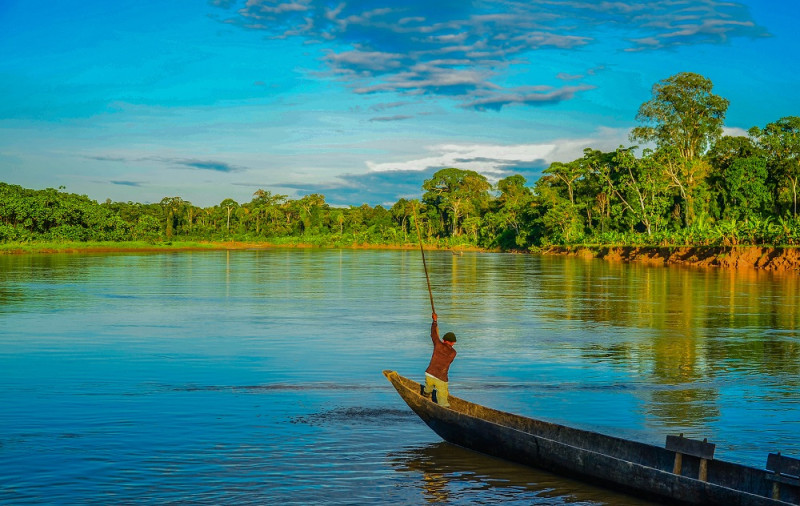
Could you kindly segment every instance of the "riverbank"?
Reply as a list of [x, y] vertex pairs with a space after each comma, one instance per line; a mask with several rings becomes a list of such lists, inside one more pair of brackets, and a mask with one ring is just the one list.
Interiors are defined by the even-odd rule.
[[[148, 242], [133, 242], [40, 242], [18, 243], [0, 243], [0, 254], [43, 254], [66, 253], [105, 253], [185, 251], [261, 249], [280, 248], [293, 248], [304, 249], [309, 248], [332, 249], [381, 249], [402, 250], [419, 249], [419, 244], [389, 245], [358, 243], [343, 246], [333, 245], [320, 245], [304, 242], [266, 242], [222, 241], [216, 242], [194, 241]], [[433, 244], [425, 244], [425, 250], [451, 250], [455, 252], [474, 251], [488, 251], [481, 248], [468, 246], [446, 247]]]
[[[585, 258], [596, 258], [611, 261], [634, 262], [652, 265], [681, 265], [708, 268], [756, 269], [769, 271], [800, 272], [800, 248], [760, 246], [712, 247], [701, 246], [683, 247], [578, 245], [574, 246], [555, 246], [537, 251], [538, 254], [571, 256]], [[301, 242], [274, 243], [266, 242], [224, 241], [216, 242], [194, 241], [174, 241], [170, 242], [116, 242], [10, 243], [0, 244], [0, 254], [106, 253], [223, 250], [268, 249], [272, 248], [373, 249], [409, 250], [419, 248], [418, 244], [390, 245], [368, 244], [351, 244], [343, 246], [323, 245]], [[450, 247], [426, 243], [425, 250], [449, 250], [455, 253], [493, 251], [469, 246]]]
[[265, 246], [240, 242], [220, 243], [183, 241], [165, 242], [133, 242], [42, 242], [8, 243], [0, 244], [0, 254], [23, 254], [80, 253], [143, 252], [182, 251], [193, 250], [236, 249], [263, 247]]
[[689, 247], [614, 246], [559, 246], [543, 250], [542, 254], [573, 256], [587, 258], [596, 258], [613, 261], [636, 262], [653, 265], [680, 265], [709, 268], [756, 269], [769, 271], [792, 272], [800, 272], [800, 248], [792, 247], [754, 246], [716, 247], [695, 246]]

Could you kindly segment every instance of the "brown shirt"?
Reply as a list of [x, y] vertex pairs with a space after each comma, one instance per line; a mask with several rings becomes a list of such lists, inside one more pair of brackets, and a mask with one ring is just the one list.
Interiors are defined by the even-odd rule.
[[457, 353], [453, 347], [444, 343], [439, 337], [438, 326], [434, 321], [431, 326], [431, 336], [434, 348], [430, 363], [425, 372], [442, 381], [449, 382], [448, 375], [449, 368]]

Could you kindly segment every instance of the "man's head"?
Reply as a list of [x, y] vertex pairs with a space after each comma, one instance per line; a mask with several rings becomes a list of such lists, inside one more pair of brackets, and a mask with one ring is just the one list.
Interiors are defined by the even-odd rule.
[[446, 341], [451, 343], [455, 343], [456, 341], [456, 337], [454, 333], [452, 332], [447, 332], [442, 338], [443, 341]]

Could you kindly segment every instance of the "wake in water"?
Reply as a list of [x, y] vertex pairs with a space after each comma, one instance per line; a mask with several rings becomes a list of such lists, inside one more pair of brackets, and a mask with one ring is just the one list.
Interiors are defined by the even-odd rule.
[[346, 423], [351, 424], [355, 423], [362, 424], [379, 424], [384, 425], [388, 423], [408, 423], [409, 420], [414, 421], [418, 420], [415, 414], [409, 410], [404, 409], [371, 408], [355, 407], [337, 408], [320, 412], [306, 416], [293, 417], [290, 422], [296, 424], [321, 425]]

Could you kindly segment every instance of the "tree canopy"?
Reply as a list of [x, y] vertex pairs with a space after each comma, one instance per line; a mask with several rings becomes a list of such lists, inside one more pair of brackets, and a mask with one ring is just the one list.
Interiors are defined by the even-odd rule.
[[646, 124], [632, 129], [632, 140], [655, 141], [659, 147], [674, 146], [683, 158], [689, 161], [696, 159], [720, 136], [729, 101], [711, 93], [713, 86], [710, 80], [696, 73], [685, 72], [674, 75], [655, 84], [652, 91], [652, 98], [641, 105], [636, 119]]
[[697, 74], [681, 73], [655, 84], [652, 97], [641, 105], [636, 119], [646, 124], [633, 129], [631, 139], [655, 143], [644, 149], [626, 145], [608, 152], [587, 148], [579, 159], [553, 162], [535, 182], [510, 172], [493, 181], [475, 171], [453, 167], [441, 168], [421, 184], [421, 199], [402, 199], [388, 207], [367, 205], [332, 207], [321, 193], [292, 198], [258, 188], [248, 203], [228, 198], [211, 207], [199, 207], [178, 196], [164, 197], [159, 203], [99, 202], [58, 189], [33, 190], [0, 182], [0, 241], [109, 241], [236, 240], [345, 246], [357, 244], [403, 245], [419, 240], [412, 217], [416, 215], [423, 240], [445, 246], [465, 245], [506, 250], [526, 250], [562, 244], [722, 245], [747, 243], [800, 244], [798, 197], [800, 181], [800, 117], [788, 116], [749, 131], [749, 137], [721, 135], [728, 101], [713, 94], [710, 80]]

